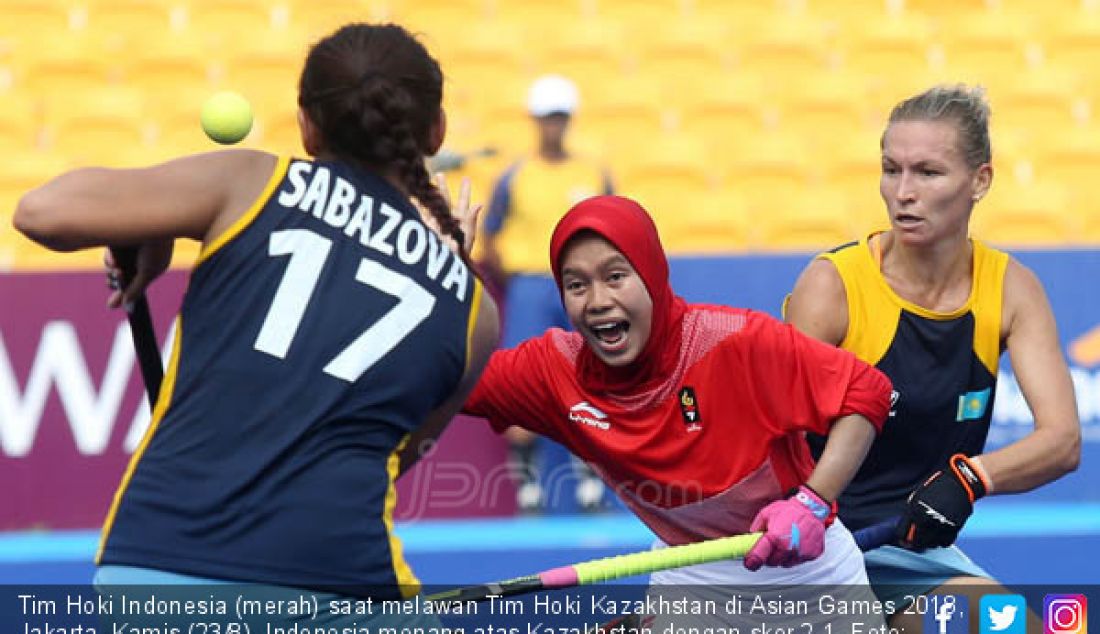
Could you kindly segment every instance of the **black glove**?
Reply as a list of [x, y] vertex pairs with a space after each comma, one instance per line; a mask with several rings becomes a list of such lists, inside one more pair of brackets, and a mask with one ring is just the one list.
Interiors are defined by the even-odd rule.
[[930, 547], [945, 547], [952, 544], [973, 510], [973, 503], [985, 495], [987, 488], [978, 471], [968, 457], [962, 454], [955, 454], [948, 461], [948, 466], [935, 473], [910, 494], [905, 510], [898, 525], [897, 539], [901, 545], [912, 550], [923, 550]]

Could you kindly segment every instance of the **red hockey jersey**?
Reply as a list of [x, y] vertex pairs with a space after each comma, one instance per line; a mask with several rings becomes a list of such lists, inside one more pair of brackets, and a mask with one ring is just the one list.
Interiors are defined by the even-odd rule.
[[576, 363], [583, 344], [582, 336], [555, 329], [516, 348], [495, 353], [465, 409], [470, 414], [486, 417], [498, 432], [514, 424], [556, 440], [593, 465], [627, 505], [666, 543], [677, 544], [746, 532], [757, 510], [806, 480], [813, 467], [803, 432], [824, 433], [835, 418], [853, 413], [862, 414], [880, 429], [889, 409], [890, 383], [883, 374], [846, 352], [817, 341], [764, 314], [748, 310], [692, 304], [683, 317], [681, 354], [673, 372], [661, 383], [640, 394], [591, 393], [579, 382]]

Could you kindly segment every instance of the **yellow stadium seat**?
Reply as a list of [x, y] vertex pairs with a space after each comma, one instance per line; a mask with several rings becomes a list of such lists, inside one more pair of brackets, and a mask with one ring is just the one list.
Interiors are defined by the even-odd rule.
[[733, 57], [726, 52], [730, 31], [726, 25], [697, 19], [679, 18], [654, 26], [645, 37], [639, 37], [638, 69], [641, 74], [651, 77], [662, 85], [667, 100], [679, 106], [692, 97], [685, 94], [697, 88], [700, 84], [717, 81], [729, 72]]
[[664, 124], [664, 111], [662, 107], [660, 88], [653, 83], [637, 77], [610, 78], [597, 89], [581, 95], [587, 102], [581, 105], [586, 128], [600, 135], [611, 156], [631, 154], [650, 137], [661, 132]]
[[255, 30], [266, 30], [275, 26], [275, 13], [271, 0], [183, 0], [186, 4], [186, 29], [204, 39], [211, 50], [219, 52], [232, 45], [242, 34]]
[[808, 78], [798, 85], [780, 94], [779, 99], [782, 110], [782, 127], [808, 141], [820, 153], [827, 153], [832, 145], [857, 133], [871, 123], [870, 91], [862, 75], [839, 72], [826, 72]]
[[[844, 53], [844, 64], [846, 68], [867, 74], [877, 79], [929, 68], [929, 47], [932, 42], [933, 31], [927, 19], [920, 15], [906, 14], [872, 14], [858, 17], [852, 16], [845, 27], [843, 40], [840, 44]], [[899, 73], [900, 69], [905, 69], [904, 73]]]
[[33, 55], [20, 54], [17, 76], [17, 87], [42, 97], [62, 96], [70, 99], [83, 92], [106, 87], [119, 75], [117, 63], [103, 53], [102, 42], [92, 37], [71, 37], [36, 51]]
[[878, 232], [884, 231], [890, 228], [890, 222], [885, 205], [876, 186], [872, 183], [872, 186], [863, 189], [854, 196], [850, 195], [849, 192], [841, 192], [848, 206], [846, 212], [846, 220], [852, 232], [852, 240], [857, 239]]
[[1012, 80], [990, 94], [996, 125], [1026, 133], [1028, 137], [1047, 136], [1076, 124], [1078, 118], [1077, 111], [1083, 86], [1080, 74], [1074, 70], [1047, 66], [1015, 74]]
[[537, 48], [544, 43], [539, 40], [556, 38], [558, 33], [568, 29], [578, 22], [589, 17], [590, 11], [585, 11], [581, 0], [490, 0], [491, 7], [490, 14], [499, 20], [511, 22], [531, 31], [534, 35], [527, 44]]
[[676, 16], [665, 16], [662, 22], [644, 36], [639, 44], [642, 55], [653, 57], [662, 54], [677, 56], [690, 55], [702, 57], [722, 56], [732, 50], [730, 43], [735, 30], [733, 26], [719, 21], [711, 20], [688, 14]]
[[86, 29], [103, 34], [109, 41], [108, 46], [112, 51], [129, 50], [133, 42], [167, 37], [172, 28], [172, 20], [174, 5], [171, 0], [92, 0], [86, 5], [87, 17]]
[[857, 237], [851, 221], [852, 212], [849, 203], [843, 195], [836, 192], [812, 191], [791, 191], [773, 196], [769, 209], [753, 212], [751, 230], [756, 236], [757, 244], [760, 248], [817, 252], [849, 242]]
[[19, 50], [33, 50], [46, 41], [53, 42], [64, 38], [72, 34], [72, 24], [74, 20], [73, 3], [67, 0], [4, 0], [0, 7], [3, 18], [0, 22], [0, 41], [13, 42]]
[[902, 4], [905, 11], [925, 14], [938, 19], [942, 18], [962, 9], [977, 10], [982, 10], [987, 8], [991, 5], [993, 0], [903, 0]]
[[991, 139], [994, 174], [994, 187], [999, 186], [1002, 182], [1030, 183], [1038, 177], [1047, 181], [1045, 170], [1041, 172], [1036, 169], [1037, 158], [1032, 141], [1024, 136], [1013, 132], [1001, 132], [994, 128], [990, 132]]
[[297, 86], [305, 53], [304, 46], [300, 48], [266, 50], [256, 49], [239, 51], [226, 59], [224, 77], [220, 83], [222, 88], [238, 92], [250, 100], [257, 113], [261, 110], [270, 111], [296, 107]]
[[[652, 216], [667, 250], [683, 253], [690, 252], [703, 252], [702, 244], [716, 246], [715, 241], [721, 244], [734, 243], [717, 250], [728, 250], [745, 243], [745, 233], [738, 221], [744, 217], [740, 208], [727, 210], [728, 215], [736, 215], [729, 223], [729, 227], [722, 227], [713, 222], [709, 223], [705, 215], [715, 210], [702, 208], [702, 201], [715, 194], [715, 190], [694, 188], [688, 189], [619, 186], [617, 181], [615, 193], [637, 200]], [[715, 231], [714, 235], [702, 236], [692, 236], [702, 225]]]
[[1067, 67], [1082, 69], [1093, 68], [1097, 59], [1100, 59], [1100, 11], [1092, 10], [1066, 11], [1049, 22], [1042, 31], [1043, 49], [1048, 62]]
[[281, 154], [290, 154], [300, 156], [304, 156], [304, 150], [301, 143], [301, 134], [297, 119], [297, 112], [282, 112], [258, 123], [262, 134], [262, 146], [269, 151]]
[[324, 34], [313, 34], [298, 24], [277, 24], [269, 27], [256, 27], [232, 38], [231, 44], [224, 50], [219, 52], [219, 58], [224, 59], [244, 55], [292, 56], [297, 58], [292, 66], [299, 70], [312, 44]]
[[637, 33], [639, 29], [643, 29], [673, 20], [684, 12], [686, 2], [682, 0], [595, 0], [596, 12], [599, 16], [622, 23], [630, 30]]
[[731, 148], [743, 142], [745, 138], [763, 132], [770, 105], [765, 79], [759, 75], [742, 73], [732, 73], [718, 77], [698, 77], [695, 87], [685, 89], [678, 98], [672, 101], [680, 106], [681, 114], [680, 126], [682, 130], [703, 139], [715, 156], [728, 154]]
[[9, 94], [0, 96], [0, 152], [20, 154], [37, 146], [40, 140], [41, 114], [39, 104], [22, 94]]
[[465, 37], [464, 30], [455, 25], [467, 25], [490, 16], [489, 0], [401, 0], [390, 2], [389, 8], [390, 14], [389, 18], [417, 33], [426, 34], [429, 48], [436, 53], [462, 41]]
[[1079, 234], [1079, 223], [1071, 214], [1070, 197], [1062, 186], [1051, 183], [1035, 183], [1028, 185], [1010, 183], [1005, 186], [994, 186], [987, 197], [974, 210], [971, 222], [973, 236], [1000, 246], [1011, 247], [1015, 246], [1046, 247], [1063, 245], [1076, 241]]
[[1067, 187], [1074, 209], [1097, 208], [1100, 198], [1100, 126], [1095, 125], [1064, 129], [1056, 134], [1036, 139], [1035, 165], [1037, 173], [1045, 180], [1055, 181]]
[[512, 110], [498, 110], [492, 115], [482, 119], [477, 132], [475, 136], [483, 143], [495, 147], [509, 154], [525, 152], [536, 148], [536, 130], [529, 115], [522, 111]]
[[680, 255], [708, 255], [727, 254], [745, 250], [749, 243], [750, 216], [747, 203], [738, 192], [726, 188], [703, 192], [684, 192], [664, 216], [672, 216], [661, 227], [662, 241], [667, 251]]
[[[459, 81], [448, 80], [445, 86], [446, 107], [448, 112], [448, 137], [454, 137], [458, 135], [507, 150], [519, 151], [528, 149], [535, 140], [535, 128], [527, 109], [526, 100], [531, 79], [510, 74], [502, 74], [483, 84], [479, 83], [462, 86]], [[582, 95], [581, 110], [587, 106]]]
[[678, 194], [709, 189], [714, 182], [714, 168], [708, 157], [706, 146], [695, 137], [679, 134], [662, 134], [645, 140], [638, 148], [638, 154], [619, 164], [617, 174], [621, 174], [620, 181], [625, 191], [653, 192], [660, 190]]
[[910, 73], [900, 73], [875, 77], [870, 83], [873, 97], [872, 110], [880, 128], [884, 127], [890, 112], [897, 103], [923, 92], [932, 87], [940, 84], [975, 83], [972, 78], [964, 77], [941, 70], [921, 70]]
[[945, 19], [941, 37], [945, 51], [947, 68], [979, 73], [994, 82], [1002, 77], [1010, 78], [1025, 67], [1027, 59], [1027, 47], [1035, 41], [1034, 14], [1004, 10], [975, 10], [971, 11], [955, 11]]
[[[530, 82], [527, 78], [502, 77], [493, 81], [491, 91], [475, 91], [467, 96], [473, 97], [465, 109], [450, 109], [448, 116], [448, 136], [454, 138], [458, 133], [475, 143], [491, 145], [507, 153], [524, 152], [532, 148], [536, 142], [536, 128], [526, 107], [526, 97]], [[587, 105], [582, 97], [581, 108], [582, 114]], [[451, 95], [458, 91], [457, 87], [453, 90], [448, 86]], [[579, 118], [575, 117], [572, 126], [576, 127]], [[570, 136], [576, 137], [575, 130]]]
[[703, 19], [738, 26], [738, 32], [747, 29], [752, 29], [759, 25], [776, 19], [781, 12], [779, 0], [687, 0], [686, 7], [688, 13]]
[[776, 130], [744, 138], [727, 149], [725, 153], [716, 155], [716, 160], [723, 171], [726, 182], [743, 193], [755, 212], [765, 212], [769, 207], [770, 200], [778, 192], [803, 190], [810, 184], [810, 164], [811, 154], [807, 143], [801, 138]]
[[388, 17], [373, 4], [365, 0], [327, 0], [320, 2], [313, 0], [290, 0], [287, 4], [289, 23], [303, 29], [311, 35], [311, 40], [318, 39], [346, 23], [377, 20]]
[[903, 12], [903, 2], [899, 0], [845, 0], [845, 2], [833, 2], [829, 0], [799, 0], [793, 4], [799, 5], [804, 4], [812, 11], [837, 17], [843, 21], [862, 20], [867, 18], [888, 15], [895, 15]]
[[720, 58], [707, 55], [696, 57], [692, 55], [661, 55], [643, 59], [638, 69], [638, 73], [658, 85], [663, 96], [663, 102], [681, 111], [695, 104], [699, 98], [697, 92], [701, 83], [707, 83], [703, 79], [713, 82], [721, 81], [722, 77], [729, 72]]
[[531, 45], [535, 48], [536, 62], [540, 72], [555, 72], [572, 78], [580, 84], [584, 92], [620, 75], [626, 66], [627, 40], [622, 26], [617, 23], [596, 18], [587, 18], [565, 30], [557, 32], [543, 42], [532, 40]]
[[[490, 122], [494, 117], [501, 116], [508, 118], [519, 116], [527, 117], [527, 95], [533, 79], [528, 75], [518, 73], [514, 70], [508, 71], [501, 71], [485, 74], [480, 82], [463, 82], [461, 78], [448, 77], [445, 83], [445, 106], [452, 112], [466, 114]], [[586, 95], [582, 94], [580, 98], [580, 108], [586, 108]]]
[[862, 230], [873, 227], [881, 227], [885, 222], [884, 204], [879, 193], [879, 184], [881, 173], [880, 130], [867, 129], [844, 142], [839, 142], [820, 155], [824, 170], [823, 187], [840, 192], [851, 206], [853, 225]]
[[76, 104], [49, 103], [45, 110], [48, 147], [64, 156], [74, 165], [138, 165], [156, 135], [156, 125], [144, 117], [144, 101], [140, 94], [124, 90], [104, 90], [85, 94]]
[[391, 18], [402, 20], [416, 16], [436, 14], [449, 14], [454, 11], [456, 15], [462, 15], [467, 21], [479, 19], [489, 16], [493, 9], [493, 0], [389, 0], [388, 5]]
[[798, 83], [808, 77], [825, 70], [829, 63], [829, 22], [823, 18], [806, 13], [791, 13], [763, 23], [751, 31], [739, 31], [741, 41], [738, 50], [738, 61], [743, 68], [760, 69], [770, 74], [773, 82], [784, 89]]
[[194, 88], [175, 92], [171, 102], [162, 102], [158, 100], [151, 100], [149, 114], [156, 125], [155, 148], [164, 148], [166, 156], [172, 153], [188, 153], [216, 149], [216, 145], [206, 137], [201, 127], [200, 118], [201, 107], [212, 92], [207, 88]]
[[196, 34], [187, 32], [148, 42], [136, 48], [124, 61], [123, 78], [128, 84], [142, 89], [153, 101], [162, 101], [169, 105], [175, 101], [177, 94], [192, 91], [212, 91], [214, 73], [205, 42]]
[[110, 86], [81, 94], [78, 99], [55, 98], [44, 102], [43, 111], [47, 124], [54, 124], [63, 119], [92, 115], [110, 115], [137, 120], [144, 116], [146, 107], [145, 93], [139, 90], [118, 86]]
[[441, 60], [447, 80], [446, 91], [460, 104], [467, 105], [480, 111], [492, 107], [500, 95], [498, 87], [512, 90], [515, 84], [529, 78], [531, 65], [524, 46], [524, 33], [516, 24], [497, 20], [476, 22], [467, 29], [467, 36], [451, 46]]
[[1093, 247], [1100, 246], [1100, 210], [1091, 210], [1094, 212], [1082, 219], [1082, 228], [1079, 242], [1084, 245]]
[[62, 156], [51, 152], [34, 151], [21, 154], [18, 161], [9, 161], [0, 172], [0, 189], [8, 199], [17, 198], [24, 193], [45, 183], [69, 167], [71, 163]]

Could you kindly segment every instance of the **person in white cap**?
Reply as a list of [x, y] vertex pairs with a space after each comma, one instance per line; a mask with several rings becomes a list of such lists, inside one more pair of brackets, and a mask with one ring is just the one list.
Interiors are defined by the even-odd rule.
[[[610, 175], [600, 162], [572, 153], [566, 146], [567, 131], [580, 102], [577, 86], [570, 80], [560, 75], [545, 75], [534, 81], [528, 92], [527, 107], [537, 130], [537, 150], [513, 162], [499, 178], [492, 194], [484, 225], [484, 258], [487, 265], [503, 274], [506, 280], [506, 311], [502, 346], [511, 347], [552, 327], [570, 328], [546, 258], [553, 227], [568, 208], [593, 195], [614, 193]], [[514, 427], [509, 431], [510, 461], [518, 480], [517, 505], [523, 513], [540, 511], [546, 502], [556, 506], [559, 500], [545, 500], [544, 489], [561, 490], [561, 484], [545, 488], [541, 481], [575, 480], [576, 502], [583, 511], [599, 510], [603, 501], [603, 484], [586, 466], [578, 462], [567, 474], [539, 474], [537, 457], [540, 441], [530, 432]]]

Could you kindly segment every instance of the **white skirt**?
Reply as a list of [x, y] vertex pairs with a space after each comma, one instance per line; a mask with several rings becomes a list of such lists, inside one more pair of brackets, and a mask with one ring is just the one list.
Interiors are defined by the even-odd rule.
[[[652, 634], [874, 634], [875, 628], [884, 628], [886, 611], [891, 607], [879, 602], [870, 588], [861, 553], [850, 532], [838, 520], [826, 530], [824, 553], [818, 559], [787, 568], [766, 566], [757, 571], [748, 571], [741, 560], [720, 561], [653, 573], [647, 600], [651, 613], [643, 617], [642, 624]], [[658, 540], [654, 548], [667, 547]]]

